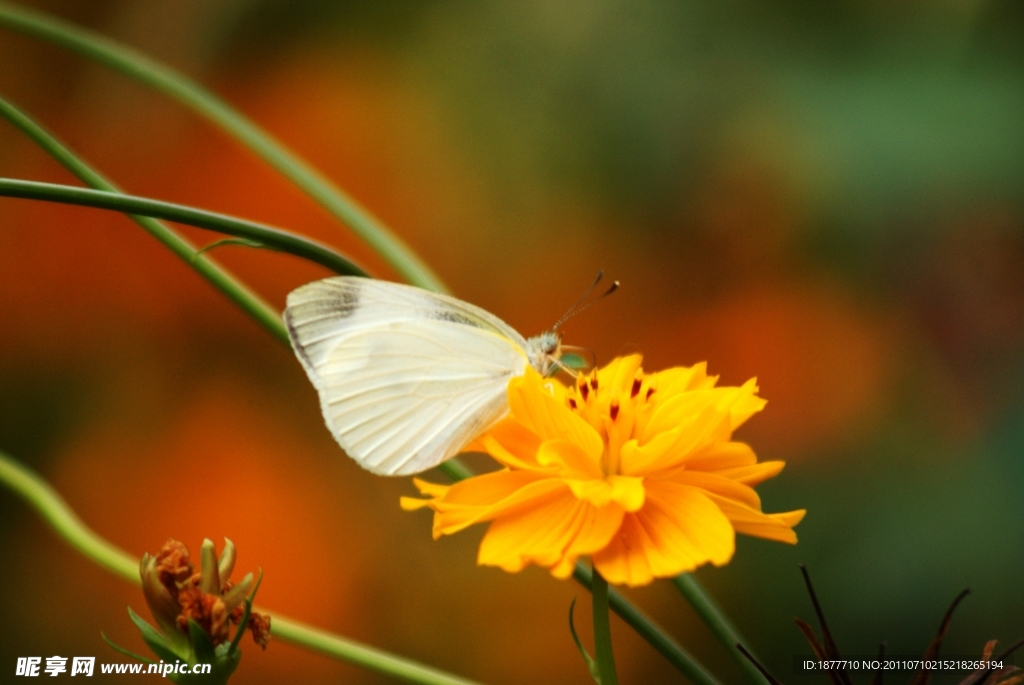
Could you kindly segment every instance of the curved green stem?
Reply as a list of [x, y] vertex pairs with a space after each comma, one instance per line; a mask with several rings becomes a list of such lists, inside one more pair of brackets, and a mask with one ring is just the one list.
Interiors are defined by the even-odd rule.
[[30, 504], [61, 537], [80, 553], [117, 575], [136, 584], [140, 583], [139, 562], [89, 529], [76, 515], [53, 488], [40, 477], [0, 451], [0, 481]]
[[431, 290], [446, 292], [445, 286], [426, 264], [378, 219], [311, 166], [261, 128], [205, 88], [172, 69], [135, 50], [96, 33], [38, 11], [0, 2], [0, 26], [57, 44], [133, 78], [166, 94], [198, 113], [255, 153], [341, 221], [346, 224], [409, 283]]
[[[45, 480], [4, 453], [0, 451], [0, 482], [25, 501], [72, 547], [99, 565], [133, 583], [140, 584], [139, 560], [105, 540], [87, 527], [62, 498]], [[272, 635], [277, 639], [408, 682], [430, 685], [476, 685], [471, 681], [445, 672], [333, 634], [271, 612], [263, 612], [271, 614]]]
[[[279, 340], [289, 345], [287, 331], [278, 313], [256, 294], [213, 260], [199, 254], [190, 243], [170, 228], [157, 220], [140, 216], [129, 217], [187, 263]], [[55, 137], [26, 114], [0, 97], [0, 114], [35, 142], [65, 168], [91, 188], [109, 192], [120, 192], [116, 186], [78, 157]]]
[[254, 240], [266, 247], [295, 255], [326, 267], [340, 274], [369, 277], [367, 272], [328, 246], [295, 234], [261, 224], [187, 206], [113, 192], [87, 189], [64, 185], [0, 178], [0, 196], [39, 200], [114, 210], [128, 214], [163, 219]]
[[672, 582], [689, 603], [745, 674], [748, 681], [754, 685], [768, 685], [768, 681], [752, 661], [744, 656], [736, 646], [744, 642], [724, 613], [692, 574], [684, 573], [673, 578]]
[[[678, 670], [693, 683], [697, 685], [719, 685], [717, 680], [709, 674], [699, 662], [668, 635], [648, 617], [612, 588], [608, 588], [608, 604], [627, 624], [660, 653]], [[578, 562], [573, 574], [574, 579], [593, 593], [593, 570]]]
[[610, 627], [608, 597], [608, 583], [596, 569], [592, 571], [592, 604], [596, 667], [600, 676], [600, 685], [618, 685], [617, 673], [615, 668]]

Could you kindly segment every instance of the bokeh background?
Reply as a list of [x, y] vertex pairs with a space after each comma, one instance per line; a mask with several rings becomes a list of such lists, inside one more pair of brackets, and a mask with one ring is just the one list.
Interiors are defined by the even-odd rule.
[[[48, 0], [28, 3], [120, 39], [200, 79], [318, 166], [402, 235], [463, 298], [487, 308], [529, 336], [550, 326], [602, 268], [623, 283], [622, 291], [567, 325], [567, 341], [591, 347], [601, 359], [641, 349], [650, 370], [704, 361], [730, 385], [756, 375], [769, 406], [739, 434], [765, 459], [785, 459], [787, 470], [760, 488], [767, 511], [808, 508], [796, 548], [741, 537], [733, 563], [698, 573], [770, 668], [786, 682], [819, 682], [794, 675], [792, 657], [809, 653], [792, 620], [813, 617], [796, 565], [808, 564], [839, 643], [850, 654], [873, 654], [881, 638], [895, 655], [922, 653], [949, 602], [966, 585], [974, 590], [954, 619], [945, 654], [977, 655], [986, 641], [1024, 638], [1024, 187], [1024, 9], [1011, 0], [545, 1]], [[489, 683], [588, 683], [565, 624], [569, 601], [586, 593], [535, 568], [516, 575], [474, 566], [479, 530], [433, 543], [427, 514], [400, 512], [396, 502], [412, 483], [368, 475], [338, 450], [322, 424], [314, 393], [293, 356], [126, 218], [93, 210], [0, 199], [0, 447], [45, 475], [94, 530], [134, 554], [155, 550], [171, 535], [196, 548], [203, 537], [234, 539], [242, 571], [263, 567], [262, 604], [291, 616]], [[26, 108], [130, 192], [232, 213], [301, 231], [340, 247], [384, 277], [394, 276], [352, 236], [255, 158], [174, 102], [58, 48], [0, 31], [0, 93]], [[98, 633], [143, 651], [123, 607], [145, 608], [141, 593], [70, 551], [20, 501], [0, 491], [0, 664], [9, 675], [16, 655], [94, 655], [116, 661]], [[383, 678], [274, 642], [264, 654], [250, 645], [234, 682], [377, 683]], [[728, 683], [741, 676], [673, 587], [660, 583], [627, 593]], [[216, 256], [279, 307], [289, 289], [327, 274], [286, 255], [224, 247]], [[69, 176], [6, 124], [0, 124], [0, 176], [72, 183]], [[655, 652], [616, 621], [617, 654], [624, 683], [684, 682]]]

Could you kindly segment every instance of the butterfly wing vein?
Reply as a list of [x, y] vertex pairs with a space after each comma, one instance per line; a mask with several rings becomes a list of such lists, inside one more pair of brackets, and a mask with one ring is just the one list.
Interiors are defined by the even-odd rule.
[[385, 475], [404, 475], [426, 470], [455, 455], [462, 447], [507, 414], [506, 389], [509, 378], [523, 373], [528, 362], [523, 337], [488, 312], [455, 299], [407, 286], [365, 279], [339, 277], [308, 284], [289, 295], [285, 318], [298, 356], [319, 394], [324, 418], [334, 437], [347, 453], [368, 470]]

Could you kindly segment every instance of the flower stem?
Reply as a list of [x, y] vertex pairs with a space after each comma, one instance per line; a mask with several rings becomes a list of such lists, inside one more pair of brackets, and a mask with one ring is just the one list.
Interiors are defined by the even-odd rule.
[[0, 481], [31, 505], [57, 533], [77, 551], [113, 573], [136, 584], [140, 583], [139, 562], [99, 536], [86, 526], [53, 488], [38, 475], [0, 451]]
[[593, 624], [595, 647], [595, 659], [600, 677], [600, 685], [618, 685], [618, 681], [614, 661], [613, 651], [610, 628], [608, 594], [608, 583], [595, 568], [592, 573], [592, 594]]
[[[611, 609], [687, 678], [696, 685], [719, 685], [717, 680], [709, 674], [699, 662], [669, 636], [647, 616], [633, 605], [614, 589], [608, 588], [608, 603]], [[592, 570], [583, 564], [578, 562], [573, 575], [574, 579], [592, 592]]]
[[334, 216], [348, 226], [408, 282], [427, 289], [446, 292], [444, 284], [420, 258], [379, 220], [310, 165], [254, 123], [211, 92], [174, 70], [135, 50], [96, 33], [38, 11], [0, 2], [0, 26], [57, 44], [122, 73], [162, 92], [199, 114], [260, 157]]
[[13, 179], [0, 178], [0, 196], [47, 201], [119, 211], [127, 214], [163, 219], [253, 240], [266, 247], [291, 254], [321, 265], [340, 274], [368, 276], [367, 272], [328, 246], [283, 230], [230, 216], [181, 205], [108, 191], [92, 190], [70, 186]]
[[[140, 216], [129, 216], [132, 220], [176, 254], [280, 341], [289, 344], [286, 329], [278, 313], [256, 294], [213, 260], [203, 255], [199, 255], [191, 244], [168, 226], [154, 219]], [[65, 168], [91, 188], [109, 192], [120, 192], [117, 187], [76, 155], [43, 127], [26, 114], [0, 97], [0, 115], [25, 134]], [[0, 14], [4, 7], [0, 3]]]
[[737, 647], [743, 642], [738, 632], [721, 609], [691, 573], [683, 573], [673, 578], [672, 582], [742, 670], [748, 681], [754, 685], [768, 685], [768, 682], [752, 661], [744, 656]]
[[[104, 539], [88, 528], [54, 489], [38, 475], [0, 451], [0, 482], [27, 502], [72, 547], [102, 567], [135, 584], [140, 584], [139, 560]], [[272, 635], [277, 639], [408, 682], [430, 685], [478, 685], [472, 681], [442, 671], [330, 633], [270, 612], [271, 617]]]

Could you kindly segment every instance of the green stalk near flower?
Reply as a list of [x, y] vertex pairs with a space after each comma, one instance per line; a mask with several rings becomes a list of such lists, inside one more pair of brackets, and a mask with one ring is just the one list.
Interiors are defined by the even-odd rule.
[[174, 70], [135, 50], [96, 33], [44, 13], [0, 1], [0, 26], [62, 46], [145, 84], [171, 97], [214, 124], [265, 161], [334, 216], [347, 225], [409, 283], [434, 291], [448, 292], [443, 283], [423, 261], [378, 219], [319, 172], [272, 136], [208, 90]]
[[595, 661], [600, 680], [600, 685], [619, 685], [614, 661], [609, 617], [608, 594], [609, 590], [607, 581], [596, 571], [592, 571], [592, 606], [595, 649]]
[[[649, 618], [640, 611], [613, 588], [608, 588], [608, 604], [610, 608], [675, 667], [681, 673], [696, 685], [719, 685], [718, 681], [704, 669], [702, 665]], [[573, 573], [573, 578], [593, 593], [593, 577], [592, 570], [581, 562], [578, 562]]]
[[[51, 486], [39, 476], [4, 453], [0, 451], [0, 482], [23, 499], [72, 547], [99, 565], [133, 583], [140, 584], [139, 560], [124, 552], [89, 529]], [[321, 653], [332, 658], [343, 661], [408, 682], [426, 685], [479, 685], [473, 681], [373, 648], [267, 611], [271, 614], [273, 638]]]
[[683, 573], [673, 578], [672, 582], [730, 655], [737, 663], [750, 683], [754, 685], [768, 685], [768, 681], [751, 660], [745, 657], [737, 647], [745, 642], [714, 600], [703, 588], [691, 573]]
[[[201, 254], [184, 238], [168, 226], [154, 219], [140, 216], [129, 216], [132, 220], [185, 261], [209, 282], [254, 319], [280, 341], [289, 344], [287, 332], [278, 313], [260, 297], [214, 261]], [[116, 186], [75, 154], [35, 120], [0, 96], [0, 115], [31, 139], [66, 169], [91, 188], [114, 193], [120, 192]]]
[[295, 255], [344, 275], [369, 276], [367, 272], [345, 257], [326, 245], [280, 229], [226, 215], [177, 204], [114, 192], [87, 189], [63, 185], [13, 179], [0, 178], [0, 197], [7, 197], [38, 200], [119, 211], [129, 215], [142, 216], [166, 220], [253, 240], [260, 246]]

